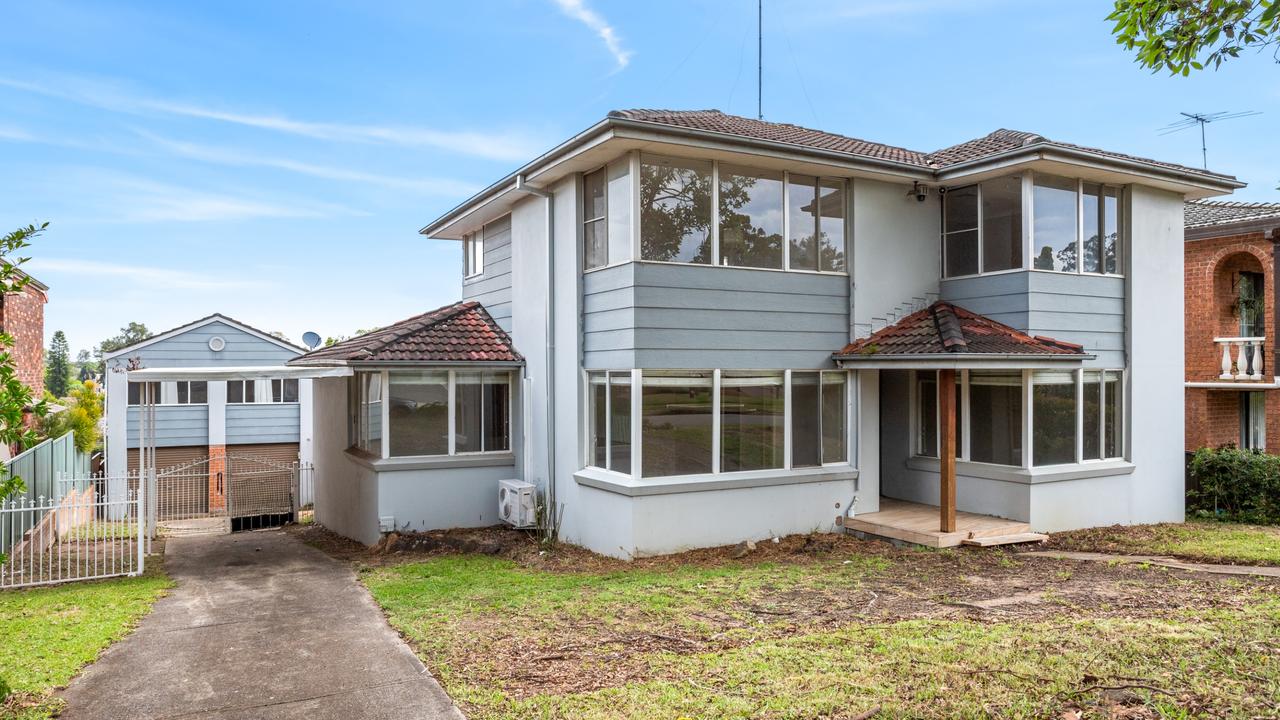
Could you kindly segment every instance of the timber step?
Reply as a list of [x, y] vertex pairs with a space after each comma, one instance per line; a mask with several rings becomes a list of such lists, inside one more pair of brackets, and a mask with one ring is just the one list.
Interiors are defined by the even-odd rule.
[[970, 537], [962, 540], [960, 544], [968, 546], [987, 547], [1003, 545], [1027, 543], [1040, 543], [1048, 540], [1049, 536], [1045, 534], [1030, 532], [1001, 535]]

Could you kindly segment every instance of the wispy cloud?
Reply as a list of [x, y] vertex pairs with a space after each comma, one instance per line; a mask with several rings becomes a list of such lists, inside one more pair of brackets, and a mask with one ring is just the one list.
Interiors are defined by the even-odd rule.
[[181, 270], [121, 264], [81, 259], [37, 258], [32, 260], [29, 266], [34, 274], [44, 275], [57, 274], [91, 277], [96, 279], [115, 278], [126, 282], [138, 289], [165, 290], [191, 290], [214, 291], [257, 287], [262, 284], [241, 278], [225, 278], [214, 275], [193, 273]]
[[0, 140], [19, 142], [31, 142], [35, 141], [35, 137], [26, 131], [15, 127], [0, 126]]
[[595, 11], [587, 7], [584, 0], [553, 0], [565, 15], [582, 23], [598, 35], [616, 61], [618, 70], [626, 68], [633, 53], [623, 47], [621, 39], [615, 29], [605, 18]]
[[136, 130], [139, 135], [165, 150], [179, 156], [209, 163], [238, 167], [261, 167], [278, 169], [318, 178], [348, 182], [354, 182], [407, 191], [425, 195], [435, 195], [451, 197], [464, 197], [472, 194], [479, 188], [474, 184], [446, 178], [406, 178], [301, 162], [286, 158], [249, 153], [234, 149], [187, 142], [165, 138], [142, 130]]
[[545, 144], [523, 133], [514, 131], [454, 131], [412, 126], [379, 125], [317, 122], [294, 119], [283, 115], [232, 111], [199, 104], [135, 95], [112, 87], [110, 82], [90, 82], [81, 78], [68, 77], [37, 83], [0, 76], [0, 86], [121, 113], [134, 114], [157, 114], [206, 120], [272, 131], [320, 140], [430, 148], [488, 159], [508, 161], [524, 160], [536, 154]]

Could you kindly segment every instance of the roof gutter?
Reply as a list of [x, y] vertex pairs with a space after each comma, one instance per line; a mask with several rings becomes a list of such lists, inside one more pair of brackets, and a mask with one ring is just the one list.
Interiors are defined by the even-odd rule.
[[976, 159], [950, 165], [936, 172], [936, 178], [940, 181], [1017, 159], [1034, 159], [1053, 160], [1055, 154], [1069, 159], [1086, 160], [1103, 165], [1143, 172], [1147, 174], [1216, 189], [1231, 190], [1246, 187], [1247, 183], [1242, 182], [1231, 176], [1214, 173], [1175, 169], [1167, 166], [1154, 164], [1134, 159], [1127, 159], [1048, 142], [1031, 145]]
[[528, 185], [525, 174], [517, 174], [513, 191], [530, 194], [545, 200], [545, 228], [547, 244], [547, 290], [544, 308], [544, 330], [546, 337], [545, 363], [546, 381], [546, 403], [547, 468], [546, 507], [550, 517], [555, 517], [557, 512], [555, 487], [556, 478], [555, 365], [555, 273], [554, 194], [548, 190]]

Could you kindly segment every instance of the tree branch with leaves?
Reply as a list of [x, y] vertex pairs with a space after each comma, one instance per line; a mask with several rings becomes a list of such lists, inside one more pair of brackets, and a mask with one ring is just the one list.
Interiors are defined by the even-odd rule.
[[1260, 51], [1273, 47], [1272, 57], [1280, 63], [1280, 0], [1116, 0], [1114, 10], [1106, 19], [1115, 23], [1112, 33], [1120, 45], [1136, 52], [1136, 63], [1153, 71], [1167, 69], [1171, 74], [1187, 76], [1192, 71], [1211, 66], [1216, 70], [1225, 60], [1237, 58], [1246, 50]]
[[[27, 422], [27, 415], [44, 416], [47, 407], [42, 399], [36, 403], [32, 390], [19, 379], [15, 361], [11, 352], [14, 345], [13, 336], [0, 332], [0, 443], [21, 450], [35, 444], [39, 434]], [[31, 258], [18, 255], [49, 226], [47, 222], [38, 226], [32, 225], [20, 228], [0, 238], [0, 294], [22, 293], [32, 280], [20, 267]], [[21, 477], [10, 475], [6, 467], [0, 464], [0, 500], [25, 490], [25, 483]]]

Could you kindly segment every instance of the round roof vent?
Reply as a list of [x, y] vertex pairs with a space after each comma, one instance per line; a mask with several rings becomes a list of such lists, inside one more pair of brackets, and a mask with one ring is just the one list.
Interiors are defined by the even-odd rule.
[[215, 352], [219, 352], [223, 350], [226, 344], [224, 338], [219, 336], [215, 336], [209, 339], [208, 345], [211, 350]]

